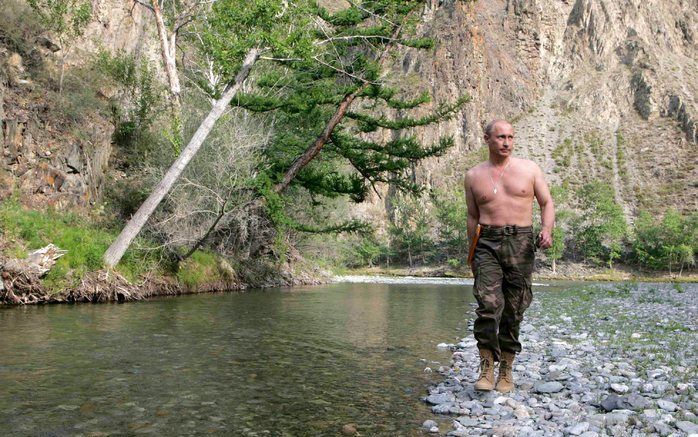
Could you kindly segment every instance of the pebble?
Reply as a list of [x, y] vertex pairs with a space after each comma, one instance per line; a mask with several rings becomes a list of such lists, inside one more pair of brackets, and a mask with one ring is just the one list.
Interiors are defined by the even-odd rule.
[[433, 427], [439, 426], [438, 425], [436, 421], [428, 419], [430, 420], [425, 420], [422, 425], [422, 428], [429, 430]]
[[577, 436], [579, 436], [588, 431], [590, 424], [587, 422], [581, 422], [568, 430], [569, 434]]
[[657, 401], [657, 406], [663, 410], [670, 412], [674, 412], [677, 411], [678, 407], [676, 404], [670, 401], [663, 399], [661, 399]]
[[540, 393], [556, 393], [562, 391], [564, 387], [560, 382], [555, 381], [551, 382], [548, 382], [536, 384], [534, 387], [534, 391]]
[[652, 425], [657, 433], [662, 436], [668, 436], [674, 433], [675, 429], [663, 422], [659, 421], [652, 424]]
[[698, 434], [698, 424], [692, 422], [686, 421], [679, 421], [676, 423], [676, 427], [682, 431], [688, 434]]
[[624, 393], [628, 392], [629, 388], [627, 385], [621, 384], [611, 384], [611, 389], [616, 392], [619, 393]]
[[426, 398], [426, 402], [433, 405], [437, 405], [449, 403], [454, 401], [456, 399], [452, 393], [440, 393], [438, 394], [434, 394], [430, 395]]
[[[521, 326], [523, 351], [517, 355], [514, 369], [515, 389], [512, 393], [477, 392], [472, 388], [478, 374], [478, 351], [472, 333], [454, 344], [443, 343], [443, 347], [453, 349], [452, 366], [441, 369], [444, 380], [430, 389], [426, 402], [433, 404], [433, 413], [457, 415], [450, 431], [440, 430], [448, 436], [515, 435], [523, 437], [572, 436], [597, 437], [601, 435], [638, 437], [644, 435], [678, 436], [698, 434], [698, 425], [695, 421], [698, 404], [694, 399], [697, 384], [686, 381], [686, 374], [698, 364], [698, 351], [686, 347], [680, 357], [667, 353], [671, 344], [688, 344], [698, 330], [698, 286], [684, 286], [685, 293], [678, 294], [669, 284], [640, 284], [621, 298], [595, 289], [592, 299], [581, 301], [576, 294], [538, 293]], [[648, 287], [655, 288], [656, 302], [649, 303], [645, 300]], [[663, 328], [678, 323], [683, 329]]]

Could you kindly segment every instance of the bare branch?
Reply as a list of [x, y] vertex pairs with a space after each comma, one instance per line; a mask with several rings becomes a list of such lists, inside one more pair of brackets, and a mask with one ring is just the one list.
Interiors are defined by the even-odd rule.
[[137, 4], [138, 4], [145, 7], [151, 11], [154, 12], [154, 9], [148, 4], [141, 0], [134, 0], [134, 5]]

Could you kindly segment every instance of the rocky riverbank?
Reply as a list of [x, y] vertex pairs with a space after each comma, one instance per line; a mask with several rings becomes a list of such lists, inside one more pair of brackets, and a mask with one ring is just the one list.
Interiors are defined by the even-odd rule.
[[478, 369], [478, 352], [471, 334], [456, 345], [442, 345], [454, 351], [450, 366], [442, 366], [439, 370], [444, 376], [444, 381], [431, 388], [425, 400], [438, 416], [426, 420], [423, 426], [427, 432], [457, 436], [493, 435], [500, 436], [640, 436], [649, 435], [672, 436], [698, 436], [698, 287], [691, 284], [648, 284], [627, 283], [619, 285], [593, 285], [561, 291], [537, 292], [521, 329], [521, 338], [524, 349], [517, 357], [514, 374], [516, 385], [515, 392], [504, 395], [497, 392], [482, 393], [473, 391]]
[[[573, 281], [616, 281], [669, 282], [676, 281], [698, 283], [698, 273], [695, 269], [682, 272], [681, 276], [674, 272], [662, 271], [643, 271], [632, 266], [622, 265], [617, 265], [612, 269], [580, 262], [569, 262], [559, 263], [555, 272], [545, 263], [537, 261], [533, 277], [534, 280]], [[472, 274], [469, 269], [462, 267], [457, 268], [447, 265], [427, 265], [429, 266], [401, 267], [377, 267], [352, 269], [342, 272], [343, 275], [359, 276], [414, 277], [459, 278], [472, 278]]]

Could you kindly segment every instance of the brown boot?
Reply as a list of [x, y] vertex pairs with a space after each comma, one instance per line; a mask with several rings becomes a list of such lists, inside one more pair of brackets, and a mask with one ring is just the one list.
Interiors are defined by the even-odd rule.
[[507, 393], [513, 390], [514, 386], [513, 379], [513, 366], [515, 355], [514, 353], [503, 351], [500, 360], [498, 377], [495, 389], [496, 390], [502, 393]]
[[488, 349], [479, 349], [480, 355], [480, 374], [479, 378], [475, 384], [475, 389], [481, 391], [490, 391], [494, 389], [494, 356], [492, 351]]

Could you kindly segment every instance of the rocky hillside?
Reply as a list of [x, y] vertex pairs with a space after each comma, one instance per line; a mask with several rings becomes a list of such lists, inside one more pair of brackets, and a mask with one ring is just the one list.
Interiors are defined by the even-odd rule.
[[[698, 146], [698, 27], [698, 5], [692, 0], [643, 1], [631, 0], [492, 0], [484, 1], [432, 1], [424, 16], [423, 32], [437, 40], [435, 52], [408, 51], [397, 67], [405, 78], [430, 89], [438, 100], [451, 100], [466, 91], [474, 98], [458, 118], [431, 131], [420, 132], [426, 140], [451, 131], [456, 137], [458, 146], [448, 155], [418, 168], [418, 177], [436, 187], [451, 187], [461, 183], [464, 170], [483, 158], [482, 126], [493, 117], [511, 119], [517, 132], [517, 154], [532, 159], [544, 168], [552, 185], [567, 185], [571, 190], [588, 181], [600, 180], [611, 184], [630, 219], [642, 208], [657, 212], [670, 205], [682, 211], [695, 211], [698, 204], [696, 161]], [[383, 206], [377, 202], [368, 212], [379, 216]]]
[[[431, 160], [416, 170], [416, 177], [437, 188], [458, 185], [466, 168], [483, 158], [482, 124], [497, 116], [514, 121], [519, 155], [535, 160], [544, 168], [553, 186], [565, 184], [572, 189], [593, 179], [611, 183], [629, 218], [642, 209], [658, 211], [669, 205], [684, 211], [697, 210], [698, 178], [696, 171], [698, 96], [698, 5], [692, 0], [431, 0], [422, 15], [421, 32], [436, 39], [436, 49], [429, 51], [406, 51], [396, 59], [393, 76], [417, 89], [430, 89], [436, 101], [451, 101], [465, 92], [473, 98], [457, 119], [417, 133], [427, 141], [447, 132], [456, 136], [457, 146], [445, 157]], [[22, 30], [36, 42], [23, 51], [13, 45], [7, 29], [0, 37], [0, 112], [3, 152], [0, 168], [0, 189], [5, 197], [13, 190], [42, 202], [64, 205], [90, 205], [99, 199], [113, 156], [111, 140], [113, 129], [107, 108], [77, 115], [60, 113], [52, 101], [57, 91], [43, 89], [32, 75], [40, 71], [55, 72], [63, 52], [68, 51], [37, 26]], [[66, 59], [69, 68], [80, 66], [100, 47], [145, 56], [157, 67], [159, 60], [152, 19], [147, 10], [130, 2], [99, 0], [93, 2], [93, 19], [80, 39], [72, 45]], [[88, 77], [83, 84], [72, 84], [98, 107], [110, 98], [110, 89], [91, 89]], [[385, 217], [385, 201], [376, 198], [371, 205], [360, 207], [363, 215]], [[20, 21], [28, 9], [23, 0], [13, 0], [9, 15]], [[341, 1], [325, 0], [334, 9], [342, 7]]]
[[[114, 159], [112, 139], [114, 128], [109, 106], [113, 91], [91, 72], [89, 66], [98, 51], [104, 49], [114, 53], [120, 51], [149, 59], [157, 67], [157, 44], [148, 11], [129, 2], [110, 0], [92, 1], [92, 19], [80, 37], [61, 46], [59, 38], [45, 30], [24, 0], [10, 0], [0, 17], [0, 141], [4, 151], [0, 159], [0, 199], [6, 198], [14, 192], [22, 197], [24, 202], [38, 208], [50, 205], [61, 209], [93, 206], [102, 199], [105, 182]], [[66, 74], [62, 90], [58, 88], [61, 61], [65, 63]]]

